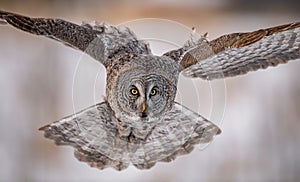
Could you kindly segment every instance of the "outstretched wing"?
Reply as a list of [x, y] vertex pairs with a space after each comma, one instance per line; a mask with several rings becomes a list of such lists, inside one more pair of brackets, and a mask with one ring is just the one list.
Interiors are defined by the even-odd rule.
[[183, 69], [183, 75], [191, 77], [198, 77], [209, 80], [240, 75], [245, 73], [263, 68], [264, 69], [270, 66], [276, 66], [277, 64], [286, 63], [287, 61], [300, 58], [300, 23], [293, 23], [246, 33], [236, 33], [225, 35], [211, 41], [203, 41], [185, 53], [182, 58], [180, 63], [186, 69]]
[[0, 23], [2, 24], [7, 23], [21, 30], [28, 32], [32, 34], [45, 36], [54, 39], [72, 47], [80, 50], [85, 52], [97, 60], [106, 65], [107, 59], [112, 57], [118, 53], [130, 52], [141, 53], [146, 53], [150, 51], [147, 45], [140, 41], [138, 41], [134, 34], [127, 28], [121, 29], [104, 23], [97, 25], [93, 26], [86, 24], [80, 26], [76, 24], [59, 19], [41, 18], [32, 18], [0, 10]]
[[169, 162], [175, 159], [178, 155], [182, 155], [191, 152], [195, 144], [204, 143], [209, 143], [215, 135], [220, 133], [220, 129], [215, 125], [199, 115], [176, 103], [172, 110], [165, 115], [164, 119], [155, 126], [152, 131], [146, 139], [139, 139], [132, 135], [125, 137], [121, 137], [118, 133], [118, 122], [113, 115], [112, 111], [107, 103], [104, 102], [88, 108], [74, 115], [45, 126], [40, 129], [45, 132], [45, 137], [52, 139], [59, 145], [72, 145], [75, 149], [75, 156], [81, 161], [86, 162], [92, 167], [96, 167], [100, 169], [111, 167], [120, 170], [126, 169], [130, 163], [141, 169], [147, 169], [152, 167], [156, 162], [160, 161]]

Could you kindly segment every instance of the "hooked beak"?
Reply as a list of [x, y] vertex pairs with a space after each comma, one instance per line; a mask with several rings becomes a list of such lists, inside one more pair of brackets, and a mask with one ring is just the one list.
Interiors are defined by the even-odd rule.
[[145, 102], [143, 102], [141, 106], [142, 113], [143, 112], [147, 109], [147, 106]]

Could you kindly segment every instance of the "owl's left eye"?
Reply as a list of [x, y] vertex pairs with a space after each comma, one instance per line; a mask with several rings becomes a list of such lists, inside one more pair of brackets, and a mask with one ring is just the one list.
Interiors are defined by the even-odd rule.
[[158, 89], [154, 88], [150, 91], [150, 95], [153, 96], [155, 96], [157, 94], [157, 90]]

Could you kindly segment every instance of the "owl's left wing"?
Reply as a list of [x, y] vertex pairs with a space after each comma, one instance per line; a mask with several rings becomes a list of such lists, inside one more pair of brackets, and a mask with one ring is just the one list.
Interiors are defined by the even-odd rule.
[[248, 72], [266, 68], [270, 66], [274, 66], [296, 59], [300, 58], [300, 22], [268, 28], [246, 33], [236, 33], [225, 35], [211, 41], [202, 41], [199, 45], [192, 48], [185, 53], [182, 58], [180, 63], [183, 67], [183, 75], [190, 77], [199, 77], [203, 79], [209, 80], [240, 75]]

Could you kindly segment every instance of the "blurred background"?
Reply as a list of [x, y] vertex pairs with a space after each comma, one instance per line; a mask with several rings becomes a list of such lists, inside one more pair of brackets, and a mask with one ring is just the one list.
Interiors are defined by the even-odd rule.
[[[30, 35], [7, 26], [0, 26], [0, 157], [0, 181], [117, 181], [240, 181], [299, 181], [300, 177], [300, 103], [299, 60], [287, 64], [219, 82], [208, 82], [197, 79], [192, 80], [180, 77], [178, 99], [186, 105], [219, 125], [223, 131], [204, 151], [197, 147], [191, 154], [180, 157], [170, 163], [159, 163], [151, 169], [142, 171], [131, 166], [126, 171], [118, 172], [113, 169], [98, 170], [78, 161], [73, 155], [73, 149], [69, 147], [58, 147], [51, 141], [44, 138], [42, 133], [38, 131], [39, 127], [66, 116], [102, 100], [105, 95], [105, 70], [101, 65], [79, 52], [54, 41]], [[300, 1], [294, 0], [213, 0], [187, 0], [183, 1], [167, 0], [163, 1], [117, 0], [103, 1], [90, 0], [42, 1], [35, 0], [23, 1], [11, 0], [9, 1], [0, 1], [0, 9], [36, 17], [52, 17], [65, 19], [79, 24], [83, 21], [88, 22], [95, 20], [108, 22], [116, 25], [142, 18], [157, 18], [173, 20], [190, 28], [194, 26], [199, 34], [209, 33], [209, 40], [226, 33], [248, 31], [296, 21], [300, 21]], [[168, 48], [157, 46], [155, 42], [150, 46], [159, 53]], [[221, 92], [220, 103], [213, 101], [214, 93]], [[173, 32], [171, 27], [168, 33], [175, 39], [184, 39]], [[160, 28], [150, 28], [150, 30], [159, 34]]]

